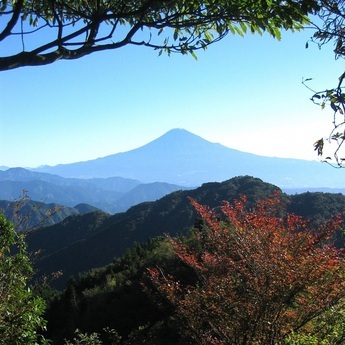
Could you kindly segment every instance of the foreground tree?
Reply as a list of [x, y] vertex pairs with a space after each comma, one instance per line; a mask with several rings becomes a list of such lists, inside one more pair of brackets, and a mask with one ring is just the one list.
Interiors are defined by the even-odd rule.
[[97, 51], [115, 49], [128, 45], [146, 46], [169, 54], [173, 52], [185, 54], [190, 53], [195, 56], [195, 50], [204, 49], [210, 44], [220, 40], [230, 32], [242, 35], [248, 31], [260, 33], [265, 30], [278, 39], [282, 29], [299, 29], [308, 21], [306, 16], [319, 8], [316, 0], [256, 1], [252, 0], [220, 1], [174, 0], [170, 1], [148, 0], [95, 0], [89, 1], [55, 0], [51, 1], [43, 0], [1, 0], [0, 5], [0, 40], [3, 52], [0, 61], [0, 71], [26, 66], [50, 64], [59, 59], [76, 59]]
[[276, 344], [291, 334], [295, 334], [339, 301], [345, 295], [344, 258], [342, 252], [331, 246], [331, 239], [334, 233], [342, 224], [341, 216], [335, 217], [316, 231], [308, 227], [308, 223], [297, 216], [289, 214], [283, 217], [280, 198], [277, 194], [267, 200], [259, 202], [253, 210], [247, 210], [245, 197], [233, 204], [223, 203], [221, 216], [192, 200], [192, 203], [201, 216], [205, 226], [195, 234], [195, 242], [188, 245], [172, 238], [170, 240], [179, 258], [191, 271], [196, 278], [196, 283], [181, 281], [157, 268], [149, 269], [151, 279], [160, 296], [174, 306], [184, 336], [193, 343], [202, 344]]
[[23, 236], [17, 234], [13, 227], [12, 223], [8, 222], [0, 213], [0, 344], [7, 345], [26, 345], [37, 344], [38, 336], [36, 331], [44, 326], [45, 322], [42, 317], [45, 307], [42, 299], [35, 297], [32, 291], [28, 288], [27, 284], [32, 274], [32, 270], [26, 250], [26, 246]]
[[328, 311], [327, 311], [308, 324], [308, 328], [305, 332], [303, 329], [300, 333], [291, 333], [280, 345], [343, 345], [345, 342], [345, 299], [343, 299], [338, 303], [330, 307]]
[[[312, 101], [323, 109], [329, 106], [333, 114], [332, 128], [328, 136], [319, 139], [315, 142], [314, 146], [317, 153], [322, 160], [329, 163], [334, 166], [343, 167], [345, 160], [344, 142], [345, 140], [345, 98], [344, 87], [345, 71], [339, 78], [335, 86], [325, 90], [317, 91], [311, 88], [308, 84], [304, 84], [313, 91]], [[334, 53], [336, 59], [345, 57], [345, 5], [344, 1], [320, 0], [320, 10], [318, 13], [318, 21], [312, 24], [316, 30], [311, 40], [321, 48], [323, 45], [333, 43], [334, 47]], [[310, 79], [305, 80], [310, 82]]]

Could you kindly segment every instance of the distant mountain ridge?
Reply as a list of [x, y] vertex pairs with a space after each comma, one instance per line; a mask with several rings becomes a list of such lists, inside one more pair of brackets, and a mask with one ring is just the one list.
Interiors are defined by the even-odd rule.
[[17, 200], [22, 195], [22, 191], [26, 190], [31, 200], [47, 203], [56, 203], [70, 207], [74, 207], [78, 204], [89, 204], [106, 212], [113, 213], [126, 211], [130, 207], [141, 202], [157, 200], [163, 196], [177, 190], [186, 189], [186, 187], [165, 183], [142, 184], [136, 180], [118, 177], [86, 179], [66, 178], [56, 175], [31, 171], [23, 168], [11, 168], [5, 171], [0, 171], [0, 199], [12, 201]]
[[214, 181], [220, 182], [236, 176], [251, 175], [262, 179], [283, 188], [315, 188], [319, 187], [336, 188], [343, 188], [343, 173], [317, 161], [308, 161], [297, 159], [266, 157], [244, 152], [229, 148], [217, 143], [212, 143], [183, 129], [173, 129], [160, 137], [139, 148], [129, 151], [115, 154], [89, 161], [62, 165], [41, 167], [33, 170], [40, 172], [46, 172], [66, 177], [83, 178], [103, 178], [116, 176], [134, 179], [144, 183], [163, 182], [186, 186], [195, 187], [207, 182]]
[[72, 215], [82, 215], [91, 212], [97, 211], [97, 208], [86, 204], [80, 204], [73, 207], [68, 207], [52, 203], [48, 204], [25, 199], [23, 200], [14, 202], [6, 200], [0, 200], [0, 212], [3, 213], [8, 220], [13, 222], [16, 229], [19, 232], [55, 224], [60, 222]]

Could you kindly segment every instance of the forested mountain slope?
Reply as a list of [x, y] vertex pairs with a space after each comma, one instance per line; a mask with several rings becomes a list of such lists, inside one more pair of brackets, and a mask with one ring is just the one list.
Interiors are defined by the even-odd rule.
[[[42, 257], [36, 263], [37, 273], [48, 275], [53, 272], [62, 270], [64, 274], [62, 278], [54, 284], [61, 289], [70, 276], [106, 265], [116, 257], [120, 256], [136, 242], [142, 243], [149, 239], [167, 233], [173, 235], [185, 233], [192, 227], [196, 220], [197, 216], [188, 199], [192, 197], [202, 204], [217, 208], [225, 200], [232, 201], [242, 195], [246, 195], [250, 203], [271, 195], [279, 188], [271, 184], [265, 183], [256, 178], [246, 176], [235, 178], [219, 183], [207, 183], [196, 189], [185, 191], [177, 191], [166, 196], [155, 202], [142, 203], [131, 208], [126, 212], [110, 216], [99, 212], [95, 212], [82, 216], [69, 217], [59, 224], [28, 233], [27, 239], [30, 251], [42, 250]], [[345, 207], [345, 196], [337, 195], [318, 193], [314, 202], [313, 193], [289, 197], [284, 195], [289, 210], [299, 214], [299, 204], [303, 205], [301, 212], [304, 216], [316, 220], [326, 218], [332, 213], [344, 211]], [[331, 205], [329, 209], [317, 207], [321, 197]]]
[[0, 200], [0, 212], [4, 214], [7, 219], [13, 222], [17, 231], [26, 231], [34, 228], [52, 225], [60, 222], [72, 215], [80, 215], [97, 210], [95, 207], [85, 204], [80, 204], [73, 207], [68, 207], [53, 203], [48, 204], [27, 199], [25, 199], [16, 201]]

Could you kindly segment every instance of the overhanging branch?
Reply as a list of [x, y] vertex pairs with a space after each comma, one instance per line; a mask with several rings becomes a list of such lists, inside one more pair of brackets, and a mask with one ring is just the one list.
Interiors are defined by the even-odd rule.
[[23, 3], [24, 0], [18, 0], [15, 5], [12, 15], [11, 19], [8, 21], [7, 25], [4, 30], [0, 33], [0, 41], [4, 40], [4, 39], [10, 35], [13, 29], [17, 23], [22, 9]]
[[[8, 5], [9, 11], [3, 8], [0, 17], [3, 22], [9, 21], [0, 34], [0, 41], [18, 34], [11, 31], [19, 28], [19, 19], [22, 18], [26, 26], [31, 26], [35, 30], [20, 30], [21, 38], [31, 39], [31, 51], [22, 51], [9, 56], [0, 57], [0, 71], [26, 66], [45, 65], [61, 59], [76, 59], [94, 52], [105, 50], [113, 50], [128, 44], [141, 45], [167, 52], [190, 53], [195, 56], [194, 52], [222, 39], [229, 32], [243, 35], [247, 32], [257, 32], [261, 34], [265, 29], [274, 37], [280, 38], [280, 30], [301, 28], [302, 24], [306, 22], [306, 17], [314, 8], [309, 0], [302, 0], [298, 2], [288, 2], [281, 0], [272, 0], [269, 5], [265, 2], [249, 1], [246, 5], [242, 2], [224, 0], [214, 1], [162, 0], [138, 0], [80, 1], [74, 2], [62, 0], [58, 2], [54, 0], [42, 3], [20, 0], [9, 0]], [[43, 27], [50, 33], [50, 39], [38, 46], [35, 33]], [[139, 29], [150, 30], [149, 37], [143, 40], [134, 36]], [[162, 38], [163, 29], [168, 29]], [[305, 9], [301, 4], [306, 4]], [[104, 27], [109, 27], [105, 32]], [[39, 29], [35, 28], [39, 24]]]

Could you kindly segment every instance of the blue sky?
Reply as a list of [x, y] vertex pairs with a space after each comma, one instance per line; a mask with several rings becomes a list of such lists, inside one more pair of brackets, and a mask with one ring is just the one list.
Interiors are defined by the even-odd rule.
[[301, 84], [302, 78], [315, 78], [309, 85], [318, 90], [328, 87], [333, 87], [344, 68], [343, 60], [335, 61], [331, 45], [320, 49], [312, 43], [307, 50], [304, 45], [313, 32], [306, 30], [300, 33], [284, 33], [280, 42], [266, 35], [227, 36], [224, 40], [199, 53], [197, 62], [190, 56], [158, 56], [158, 52], [142, 47], [126, 47], [118, 50], [94, 54], [75, 61], [61, 61], [47, 66], [22, 68], [0, 73], [0, 165], [31, 167], [47, 164], [52, 165], [88, 160], [130, 150], [152, 141], [172, 128], [184, 128], [210, 141], [243, 151], [269, 156], [309, 159], [317, 159], [313, 149], [313, 142], [320, 137], [327, 134], [331, 127], [332, 113], [328, 110], [321, 110], [309, 101], [312, 93]]

